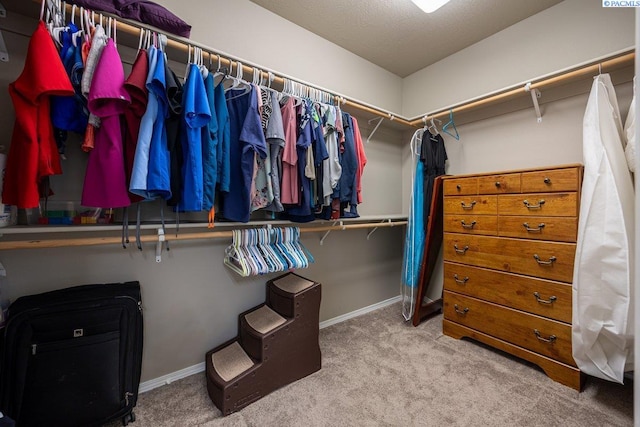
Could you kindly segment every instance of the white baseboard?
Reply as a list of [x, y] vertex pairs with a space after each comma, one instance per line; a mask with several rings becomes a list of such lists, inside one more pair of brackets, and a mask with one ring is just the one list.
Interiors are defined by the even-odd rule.
[[[139, 387], [139, 393], [141, 394], [146, 392], [192, 375], [200, 373], [205, 371], [205, 362], [200, 363], [160, 377], [141, 383]], [[319, 328], [322, 329], [362, 315], [382, 308], [393, 304], [401, 300], [401, 296], [397, 296], [389, 299], [345, 314], [319, 323]]]
[[322, 329], [333, 325], [365, 314], [385, 307], [401, 301], [401, 296], [400, 295], [377, 303], [345, 314], [319, 323], [319, 328]]
[[205, 362], [197, 364], [172, 373], [141, 383], [139, 387], [139, 393], [143, 393], [168, 384], [186, 377], [205, 371]]

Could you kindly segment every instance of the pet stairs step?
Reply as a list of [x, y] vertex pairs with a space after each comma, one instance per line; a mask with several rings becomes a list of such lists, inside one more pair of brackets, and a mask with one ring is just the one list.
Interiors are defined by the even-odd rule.
[[285, 323], [286, 319], [274, 311], [267, 305], [262, 305], [257, 309], [246, 314], [244, 318], [248, 326], [250, 327], [260, 334], [267, 334], [279, 326]]
[[285, 292], [292, 294], [296, 294], [301, 292], [307, 289], [316, 284], [315, 282], [309, 280], [297, 275], [293, 273], [289, 273], [284, 275], [270, 281], [273, 285]]
[[280, 329], [284, 329], [282, 333], [288, 333], [292, 321], [281, 316], [268, 306], [264, 304], [247, 312], [243, 313], [239, 316], [239, 338], [238, 340], [247, 354], [256, 360], [262, 361], [269, 357], [270, 351], [269, 343], [273, 341], [274, 337], [281, 335]]
[[284, 317], [291, 318], [295, 318], [299, 316], [304, 305], [304, 300], [309, 297], [315, 292], [319, 292], [320, 284], [297, 275], [293, 273], [288, 273], [284, 275], [271, 280], [267, 282], [267, 304], [275, 311]]
[[234, 342], [213, 353], [211, 356], [212, 367], [221, 379], [226, 382], [229, 382], [250, 369], [255, 365], [253, 361], [246, 353], [238, 342], [234, 340]]

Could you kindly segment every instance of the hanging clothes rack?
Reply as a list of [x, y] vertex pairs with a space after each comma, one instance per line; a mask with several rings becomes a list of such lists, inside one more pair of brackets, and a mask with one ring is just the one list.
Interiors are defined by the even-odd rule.
[[[185, 38], [173, 35], [162, 31], [148, 25], [124, 19], [118, 18], [117, 25], [117, 31], [136, 36], [140, 34], [141, 29], [145, 29], [167, 36], [167, 48], [174, 49], [187, 53], [195, 47], [202, 49], [204, 60], [218, 63], [224, 67], [241, 65], [243, 74], [253, 76], [255, 71], [259, 71], [259, 77], [263, 79], [271, 79], [271, 83], [284, 87], [285, 80], [292, 81], [302, 85], [304, 89], [332, 94], [333, 102], [348, 107], [372, 114], [401, 124], [408, 127], [413, 127], [409, 120], [400, 117], [390, 112], [362, 102], [348, 99], [331, 91], [318, 87], [258, 65], [254, 65], [249, 62]], [[109, 13], [96, 11], [96, 15], [113, 16]], [[67, 13], [71, 13], [72, 5], [66, 4]], [[32, 0], [38, 4], [42, 0]]]
[[[120, 245], [121, 241], [121, 237], [96, 237], [61, 239], [44, 239], [40, 240], [36, 239], [15, 241], [0, 241], [0, 251], [6, 250], [29, 249], [41, 249], [67, 247], [74, 247], [93, 246], [113, 244]], [[389, 219], [387, 222], [377, 223], [367, 223], [347, 224], [319, 226], [314, 226], [300, 227], [300, 233], [312, 233], [346, 230], [365, 229], [402, 226], [407, 224], [406, 220], [393, 221]], [[166, 242], [194, 240], [224, 238], [228, 239], [232, 237], [232, 230], [226, 231], [216, 231], [185, 233], [181, 233], [177, 235], [169, 233], [162, 235], [162, 241]], [[153, 242], [158, 242], [160, 238], [157, 234], [141, 235], [139, 240], [144, 243]], [[44, 234], [48, 231], [42, 230]]]
[[[529, 90], [539, 90], [560, 84], [564, 84], [581, 79], [599, 72], [607, 72], [634, 64], [635, 55], [633, 50], [613, 54], [609, 56], [559, 72], [554, 75], [537, 79], [533, 79], [526, 84], [514, 85], [492, 93], [465, 101], [412, 118], [405, 117], [359, 101], [349, 99], [341, 95], [332, 94], [334, 102], [341, 105], [377, 116], [411, 128], [419, 128], [425, 126], [428, 120], [432, 118], [442, 118], [448, 115], [451, 111], [455, 114], [489, 106], [524, 95], [530, 95], [525, 86], [530, 83]], [[259, 70], [261, 78], [269, 78], [271, 72], [273, 78], [272, 83], [284, 86], [285, 80], [294, 81], [308, 88], [327, 93], [333, 92], [307, 83], [266, 68], [254, 65], [249, 62], [182, 37], [172, 35], [145, 24], [127, 20], [119, 19], [117, 23], [117, 30], [132, 35], [139, 35], [141, 29], [147, 29], [167, 36], [167, 46], [187, 53], [190, 48], [197, 47], [202, 48], [206, 60], [219, 61], [224, 66], [241, 63], [243, 70], [248, 75], [253, 75], [254, 70]], [[109, 16], [111, 15], [100, 11], [99, 15]], [[66, 8], [70, 11], [72, 6], [67, 3]], [[39, 4], [42, 0], [31, 0]]]
[[635, 53], [632, 51], [627, 51], [575, 68], [571, 69], [547, 78], [543, 78], [537, 81], [530, 81], [523, 85], [513, 86], [493, 94], [474, 99], [431, 112], [416, 119], [411, 120], [410, 124], [413, 126], [422, 127], [431, 119], [439, 119], [446, 118], [451, 113], [455, 114], [485, 107], [509, 100], [524, 95], [528, 95], [532, 91], [539, 91], [545, 88], [549, 88], [560, 84], [564, 84], [601, 73], [619, 69], [623, 67], [634, 65]]

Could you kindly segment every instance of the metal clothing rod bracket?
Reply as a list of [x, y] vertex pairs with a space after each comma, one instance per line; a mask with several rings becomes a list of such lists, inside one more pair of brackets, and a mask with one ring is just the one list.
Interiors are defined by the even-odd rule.
[[[320, 240], [320, 245], [322, 246], [325, 240], [331, 232], [333, 230], [327, 230]], [[338, 223], [342, 228], [344, 231], [344, 225], [343, 221], [334, 221], [332, 225], [332, 227], [335, 227]]]
[[531, 89], [531, 82], [529, 82], [524, 87], [525, 91], [526, 91], [531, 93], [532, 100], [535, 110], [537, 119], [537, 123], [541, 123], [542, 121], [541, 111], [539, 105], [538, 98], [542, 97], [541, 96], [541, 92], [537, 89]]
[[368, 120], [369, 125], [370, 124], [373, 122], [377, 121], [377, 123], [375, 127], [373, 129], [370, 134], [367, 138], [367, 143], [370, 143], [371, 139], [380, 126], [384, 120], [384, 117], [378, 117], [380, 118], [375, 118]]
[[161, 256], [163, 245], [165, 241], [165, 236], [164, 231], [161, 227], [157, 229], [158, 240], [156, 244], [156, 250], [155, 257], [156, 263], [160, 263], [162, 261]]
[[[367, 240], [371, 239], [370, 238], [379, 227], [374, 227], [367, 235]], [[380, 224], [387, 223], [392, 224], [392, 223], [391, 219], [381, 220]], [[392, 226], [394, 225], [389, 225]]]

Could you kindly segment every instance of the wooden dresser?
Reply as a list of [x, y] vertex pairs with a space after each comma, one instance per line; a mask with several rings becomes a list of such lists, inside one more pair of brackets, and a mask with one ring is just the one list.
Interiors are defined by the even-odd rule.
[[584, 377], [576, 366], [572, 356], [571, 322], [572, 318], [572, 278], [576, 243], [582, 173], [581, 164], [553, 167], [471, 175], [446, 176], [443, 183], [444, 203], [444, 235], [443, 246], [444, 260], [443, 333], [456, 338], [469, 337], [538, 365], [551, 379], [581, 391]]

